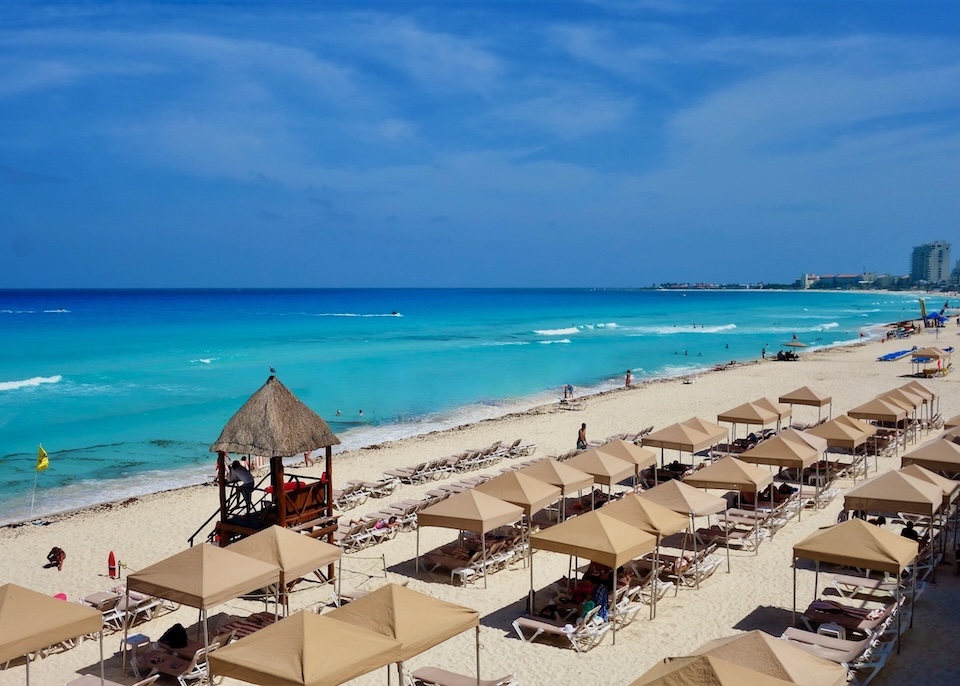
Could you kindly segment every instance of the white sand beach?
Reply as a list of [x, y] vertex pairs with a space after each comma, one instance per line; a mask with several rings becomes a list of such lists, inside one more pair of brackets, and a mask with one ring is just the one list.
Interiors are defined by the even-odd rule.
[[[481, 617], [481, 669], [485, 679], [513, 672], [527, 686], [562, 684], [627, 684], [665, 656], [684, 655], [711, 639], [757, 628], [779, 635], [789, 623], [792, 598], [791, 546], [817, 528], [835, 522], [842, 505], [842, 494], [823, 510], [806, 510], [761, 546], [759, 554], [732, 551], [732, 574], [722, 568], [697, 591], [685, 588], [661, 601], [655, 621], [642, 616], [618, 634], [615, 646], [609, 634], [600, 645], [585, 655], [546, 642], [522, 643], [514, 634], [510, 623], [521, 614], [530, 583], [528, 571], [519, 566], [491, 575], [488, 585], [453, 586], [447, 573], [414, 575], [416, 533], [401, 532], [396, 539], [344, 558], [344, 587], [374, 588], [383, 582], [382, 563], [390, 581], [408, 581], [410, 588], [479, 610]], [[874, 359], [897, 344], [868, 343], [851, 347], [803, 353], [799, 362], [758, 362], [700, 375], [692, 384], [676, 380], [651, 382], [589, 398], [582, 412], [561, 411], [554, 406], [334, 456], [334, 483], [339, 486], [349, 479], [374, 478], [383, 470], [517, 438], [537, 444], [536, 455], [554, 455], [573, 448], [580, 423], [586, 422], [591, 440], [652, 425], [658, 428], [696, 415], [713, 422], [719, 412], [762, 396], [773, 398], [804, 385], [833, 396], [834, 416], [909, 381], [910, 362], [879, 363]], [[23, 525], [0, 528], [0, 578], [49, 594], [65, 593], [71, 601], [117, 584], [106, 576], [108, 552], [114, 551], [129, 573], [186, 548], [188, 538], [217, 507], [217, 488], [199, 485], [50, 518], [48, 526]], [[957, 614], [960, 603], [960, 581], [952, 565], [944, 565], [916, 605], [916, 627], [904, 635], [901, 655], [893, 654], [875, 685], [948, 683], [956, 678], [958, 649]], [[78, 647], [31, 664], [32, 684], [60, 684], [97, 669], [97, 642], [88, 640]], [[474, 634], [469, 631], [407, 662], [408, 669], [431, 665], [471, 675], [474, 669]], [[567, 573], [568, 557], [543, 551], [536, 553], [534, 586], [541, 589]], [[940, 394], [943, 417], [960, 413], [959, 375], [955, 374], [922, 382]], [[175, 621], [192, 628], [197, 622], [197, 611], [185, 607], [136, 627], [155, 640]], [[345, 516], [357, 516], [403, 498], [416, 498], [436, 484], [404, 487], [383, 500], [371, 500]], [[135, 679], [122, 675], [118, 651], [122, 634], [106, 636], [107, 677], [130, 685]], [[324, 602], [331, 589], [301, 583], [290, 602], [294, 610]], [[211, 624], [264, 609], [261, 604], [236, 599], [213, 611]], [[454, 540], [455, 531], [425, 527], [421, 532], [421, 552]], [[813, 572], [799, 571], [799, 599], [804, 608], [812, 596]], [[68, 553], [63, 570], [45, 569], [46, 554], [55, 545]], [[0, 672], [0, 685], [24, 683], [23, 664]], [[817, 409], [797, 406], [794, 421], [816, 421]], [[382, 684], [387, 678], [382, 670], [351, 683]], [[898, 469], [899, 459], [880, 458], [880, 470]], [[920, 334], [909, 345], [935, 345], [932, 335]], [[956, 339], [952, 325], [938, 342]], [[921, 435], [921, 443], [935, 438], [939, 432]], [[320, 474], [320, 464], [302, 472]], [[853, 481], [841, 480], [840, 487], [848, 490]]]

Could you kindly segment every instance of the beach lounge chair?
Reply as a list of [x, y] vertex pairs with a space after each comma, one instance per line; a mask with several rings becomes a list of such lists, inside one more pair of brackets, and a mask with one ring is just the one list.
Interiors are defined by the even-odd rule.
[[[408, 674], [413, 686], [477, 686], [478, 682], [476, 676], [468, 676], [433, 667], [425, 667]], [[497, 679], [483, 679], [479, 680], [479, 686], [519, 686], [520, 682], [511, 674]]]
[[714, 525], [708, 528], [701, 528], [697, 530], [697, 536], [706, 543], [715, 543], [737, 548], [749, 552], [755, 552], [763, 541], [769, 537], [769, 532], [761, 528], [746, 530], [734, 527], [726, 529], [718, 525]]
[[898, 581], [840, 574], [834, 574], [831, 580], [833, 587], [842, 597], [850, 599], [863, 594], [875, 595], [879, 592], [889, 595], [895, 594], [898, 585]]
[[204, 683], [208, 680], [208, 671], [207, 654], [217, 649], [220, 644], [214, 643], [207, 648], [202, 647], [195, 651], [192, 659], [186, 660], [178, 656], [154, 651], [148, 652], [145, 657], [148, 666], [153, 667], [150, 676], [162, 674], [175, 677], [181, 686], [187, 686]]
[[789, 641], [794, 645], [818, 656], [846, 666], [849, 674], [848, 686], [867, 686], [884, 666], [895, 645], [896, 641], [877, 638], [854, 641], [834, 638], [789, 627], [781, 637]]
[[884, 606], [871, 609], [850, 606], [833, 600], [818, 599], [812, 602], [801, 616], [801, 620], [809, 630], [814, 631], [819, 624], [830, 623], [836, 624], [848, 631], [858, 631], [870, 635], [882, 630], [889, 622], [898, 607], [895, 601]]
[[[598, 644], [611, 626], [608, 622], [599, 619], [598, 614], [600, 607], [594, 607], [586, 616], [575, 625], [558, 620], [550, 620], [537, 616], [525, 615], [515, 620], [512, 625], [517, 634], [523, 642], [531, 643], [542, 635], [565, 639], [579, 653], [587, 652]], [[524, 631], [532, 632], [528, 639]]]

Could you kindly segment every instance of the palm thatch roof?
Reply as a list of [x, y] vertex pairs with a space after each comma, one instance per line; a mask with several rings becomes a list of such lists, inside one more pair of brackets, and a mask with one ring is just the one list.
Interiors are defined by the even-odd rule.
[[272, 374], [263, 386], [248, 399], [226, 424], [219, 438], [210, 448], [210, 452], [239, 453], [270, 457], [288, 457], [339, 444], [339, 440], [325, 421], [302, 402]]

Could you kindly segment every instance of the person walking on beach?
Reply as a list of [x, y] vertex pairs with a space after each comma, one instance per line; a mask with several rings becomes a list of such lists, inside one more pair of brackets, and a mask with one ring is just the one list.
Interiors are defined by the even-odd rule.
[[586, 429], [586, 423], [582, 423], [581, 427], [578, 433], [577, 443], [576, 446], [578, 450], [586, 450], [587, 446]]
[[630, 369], [629, 368], [626, 372], [625, 381], [625, 387], [629, 388], [632, 384], [632, 374]]

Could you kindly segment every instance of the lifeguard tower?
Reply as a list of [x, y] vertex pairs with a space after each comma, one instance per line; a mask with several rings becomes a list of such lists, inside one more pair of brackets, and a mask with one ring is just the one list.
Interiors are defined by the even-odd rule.
[[[272, 374], [263, 386], [233, 415], [210, 450], [217, 453], [217, 485], [219, 489], [219, 509], [195, 533], [190, 542], [216, 518], [216, 524], [208, 539], [224, 546], [275, 524], [332, 543], [338, 520], [333, 511], [333, 486], [332, 447], [340, 442], [325, 421], [302, 402]], [[239, 484], [226, 482], [230, 456], [261, 456], [269, 458], [269, 472], [255, 482], [249, 509]], [[325, 457], [325, 472], [321, 478], [286, 472], [283, 458], [303, 455], [323, 448]], [[248, 461], [248, 469], [255, 469]]]

